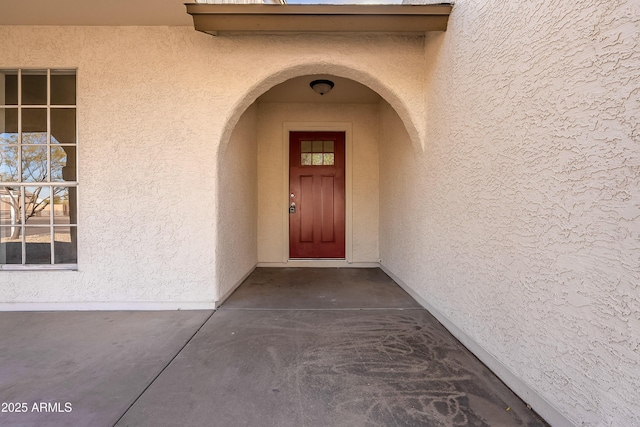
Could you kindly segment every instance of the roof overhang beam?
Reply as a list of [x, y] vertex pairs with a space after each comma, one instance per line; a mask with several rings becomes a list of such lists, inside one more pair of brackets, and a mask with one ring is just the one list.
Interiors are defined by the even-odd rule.
[[199, 31], [214, 35], [221, 33], [264, 33], [268, 34], [287, 33], [364, 33], [423, 34], [430, 31], [445, 31], [452, 8], [452, 4], [420, 5], [279, 5], [257, 4], [220, 4], [186, 3], [187, 13], [192, 15], [195, 29]]

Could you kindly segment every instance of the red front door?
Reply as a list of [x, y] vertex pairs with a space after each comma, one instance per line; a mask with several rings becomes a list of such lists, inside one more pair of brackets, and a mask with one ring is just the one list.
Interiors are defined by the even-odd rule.
[[345, 258], [345, 132], [290, 132], [290, 207], [289, 211], [290, 227], [290, 258]]

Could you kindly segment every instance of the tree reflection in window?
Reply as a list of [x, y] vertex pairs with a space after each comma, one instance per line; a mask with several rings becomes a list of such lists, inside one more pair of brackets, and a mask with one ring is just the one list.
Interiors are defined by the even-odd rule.
[[76, 70], [0, 70], [0, 149], [0, 270], [3, 264], [77, 264], [77, 194], [76, 161], [77, 140], [76, 119]]
[[[50, 170], [50, 181], [60, 182], [64, 181], [63, 170], [67, 165], [68, 156], [64, 148], [71, 149], [72, 147], [57, 146], [58, 142], [52, 135], [49, 158], [46, 133], [22, 133], [21, 160], [18, 155], [17, 134], [2, 133], [0, 137], [0, 178], [0, 182], [14, 182], [47, 183]], [[13, 211], [14, 224], [20, 224], [22, 219], [22, 198], [24, 198], [25, 225], [31, 218], [40, 214], [51, 202], [49, 187], [27, 187], [23, 194], [19, 187], [8, 186], [4, 187], [2, 203], [10, 206], [3, 206], [3, 210], [9, 210]], [[64, 187], [53, 187], [53, 199], [64, 197], [68, 198], [68, 189]], [[14, 227], [10, 237], [17, 240], [20, 236], [20, 227]], [[21, 180], [19, 176], [19, 162], [21, 166]]]

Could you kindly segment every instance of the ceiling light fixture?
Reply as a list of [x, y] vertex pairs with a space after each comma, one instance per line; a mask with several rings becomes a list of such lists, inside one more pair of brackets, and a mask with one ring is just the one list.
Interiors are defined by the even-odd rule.
[[329, 80], [323, 79], [317, 79], [319, 80], [315, 80], [310, 83], [310, 87], [316, 92], [321, 95], [323, 95], [329, 92], [334, 86], [334, 82]]

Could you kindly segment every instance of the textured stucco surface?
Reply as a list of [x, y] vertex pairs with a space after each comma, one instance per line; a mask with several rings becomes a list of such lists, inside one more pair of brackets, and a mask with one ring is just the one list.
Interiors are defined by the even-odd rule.
[[[212, 94], [215, 83], [206, 71], [196, 67], [202, 62], [193, 48], [197, 40], [186, 31], [157, 28], [64, 28], [2, 27], [0, 31], [2, 67], [78, 67], [79, 177], [79, 199], [78, 272], [16, 272], [3, 275], [2, 301], [7, 302], [49, 302], [172, 301], [195, 302], [213, 299], [215, 232], [214, 198], [215, 143], [213, 120], [204, 107], [215, 99]], [[189, 79], [195, 78], [211, 89], [203, 91]]]
[[[244, 194], [259, 191], [259, 175], [240, 176], [240, 167], [258, 161], [260, 149], [252, 150], [256, 110], [241, 115], [271, 86], [300, 75], [323, 73], [350, 78], [371, 87], [386, 100], [379, 107], [379, 251], [382, 264], [523, 382], [578, 426], [623, 426], [640, 424], [640, 135], [640, 8], [636, 0], [595, 0], [520, 2], [457, 0], [447, 32], [423, 38], [313, 35], [209, 37], [187, 28], [0, 27], [1, 67], [78, 67], [79, 161], [79, 272], [2, 272], [1, 302], [167, 302], [183, 308], [191, 302], [208, 303], [223, 295], [263, 253], [257, 248], [259, 197], [249, 201], [255, 211], [233, 214]], [[235, 229], [243, 239], [222, 254]], [[222, 175], [240, 178], [237, 189]], [[240, 264], [233, 266], [237, 252], [243, 254]]]
[[217, 276], [217, 294], [216, 301], [228, 294], [257, 263], [257, 226], [258, 222], [257, 171], [257, 134], [258, 112], [256, 104], [248, 108], [240, 119], [225, 150], [219, 153], [219, 169], [224, 172], [219, 174], [218, 211], [218, 238], [216, 242]]
[[353, 245], [351, 262], [377, 262], [378, 256], [378, 104], [309, 104], [259, 103], [258, 141], [258, 171], [259, 203], [258, 261], [262, 263], [280, 263], [288, 260], [284, 258], [283, 233], [289, 233], [283, 229], [282, 211], [286, 208], [286, 199], [283, 199], [283, 176], [288, 166], [283, 164], [283, 142], [284, 122], [321, 124], [326, 123], [350, 123], [352, 130], [352, 140], [347, 140], [347, 144], [352, 144], [352, 196], [353, 204], [352, 229], [346, 231], [352, 234]]
[[[111, 303], [110, 307], [122, 308], [121, 303], [155, 303], [182, 308], [207, 306], [226, 292], [254, 254], [246, 253], [243, 267], [227, 265], [235, 261], [215, 243], [229, 240], [230, 233], [218, 239], [217, 230], [222, 223], [218, 214], [232, 216], [233, 207], [220, 205], [235, 198], [232, 186], [220, 191], [217, 184], [223, 174], [239, 172], [223, 159], [242, 113], [263, 93], [276, 84], [301, 74], [328, 73], [358, 80], [376, 90], [406, 114], [407, 126], [414, 135], [425, 134], [416, 124], [424, 114], [424, 99], [416, 87], [422, 87], [424, 41], [416, 37], [356, 37], [320, 35], [210, 37], [187, 27], [0, 27], [1, 67], [78, 67], [79, 167], [79, 272], [3, 272], [1, 303], [59, 303], [78, 303], [72, 307], [101, 307], [84, 303]], [[236, 243], [232, 251], [244, 251], [256, 243]], [[249, 153], [228, 154], [248, 163]], [[228, 223], [231, 230], [240, 230], [235, 217]], [[332, 45], [330, 56], [318, 55]], [[249, 217], [241, 216], [238, 224], [245, 224]], [[250, 182], [243, 179], [244, 193]], [[250, 231], [241, 235], [252, 240]]]
[[[414, 151], [391, 110], [383, 114], [383, 131], [397, 139], [393, 146], [381, 146], [381, 257], [385, 265], [575, 424], [587, 426], [628, 426], [640, 424], [640, 134], [638, 123], [640, 109], [640, 6], [637, 1], [573, 1], [518, 2], [457, 0], [447, 33], [427, 37], [426, 49], [427, 138], [422, 150]], [[408, 208], [401, 216], [389, 206], [407, 202]], [[403, 165], [403, 173], [388, 173]]]

